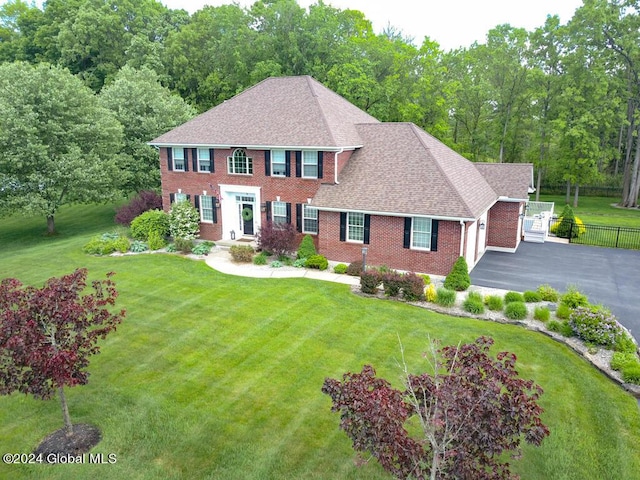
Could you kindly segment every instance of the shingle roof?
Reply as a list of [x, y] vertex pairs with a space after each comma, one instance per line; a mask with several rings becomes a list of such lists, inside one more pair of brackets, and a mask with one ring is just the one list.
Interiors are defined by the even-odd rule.
[[528, 199], [529, 187], [532, 187], [533, 173], [533, 165], [528, 163], [474, 163], [475, 166], [480, 172], [498, 195], [516, 199]]
[[355, 210], [413, 215], [418, 215], [476, 219], [497, 200], [498, 195], [471, 162], [413, 124], [407, 123], [357, 124], [357, 130], [365, 146], [355, 151], [339, 176], [339, 185], [323, 184], [312, 201], [315, 206], [334, 209]]
[[354, 123], [370, 123], [379, 121], [309, 76], [269, 78], [244, 91], [236, 96], [151, 141], [155, 145], [247, 146], [294, 147], [346, 147], [363, 145], [355, 128]]

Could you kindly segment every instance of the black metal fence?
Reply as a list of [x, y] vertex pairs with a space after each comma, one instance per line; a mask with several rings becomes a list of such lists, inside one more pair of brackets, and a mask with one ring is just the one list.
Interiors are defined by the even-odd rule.
[[587, 224], [581, 225], [572, 222], [568, 235], [570, 243], [627, 249], [640, 249], [640, 228], [616, 226], [608, 226]]
[[[617, 197], [622, 198], [622, 187], [602, 186], [580, 186], [579, 193], [582, 196]], [[541, 185], [540, 192], [541, 194], [554, 195], [566, 195], [566, 184], [549, 184], [547, 185]], [[575, 187], [572, 187], [571, 192], [571, 196], [574, 193]]]

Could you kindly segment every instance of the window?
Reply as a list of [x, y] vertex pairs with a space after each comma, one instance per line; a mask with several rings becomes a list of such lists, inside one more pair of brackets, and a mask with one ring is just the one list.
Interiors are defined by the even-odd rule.
[[253, 175], [253, 167], [252, 158], [248, 157], [243, 149], [236, 149], [232, 156], [228, 157], [228, 173], [233, 174], [240, 174]]
[[286, 176], [286, 165], [285, 150], [271, 150], [271, 175], [276, 176]]
[[172, 148], [173, 162], [173, 170], [178, 171], [185, 171], [185, 163], [184, 148]]
[[211, 165], [212, 160], [211, 158], [209, 149], [199, 148], [197, 149], [198, 167], [198, 172], [212, 172]]
[[181, 193], [176, 193], [174, 196], [174, 203], [178, 203], [179, 202], [188, 200], [188, 198], [187, 194], [183, 193], [179, 192]]
[[303, 225], [303, 233], [318, 234], [318, 210], [304, 203], [302, 207]]
[[287, 211], [286, 202], [275, 201], [271, 203], [272, 209], [272, 220], [274, 224], [283, 224], [287, 223]]
[[364, 213], [354, 212], [348, 212], [347, 217], [347, 240], [349, 241], [364, 242], [364, 229], [365, 217]]
[[302, 165], [303, 169], [302, 174], [303, 178], [318, 178], [318, 151], [302, 151]]
[[201, 195], [199, 203], [200, 207], [200, 217], [202, 222], [209, 222], [214, 223], [214, 202], [212, 196]]
[[411, 242], [411, 248], [422, 249], [427, 250], [431, 248], [431, 244], [432, 222], [430, 218], [412, 217]]

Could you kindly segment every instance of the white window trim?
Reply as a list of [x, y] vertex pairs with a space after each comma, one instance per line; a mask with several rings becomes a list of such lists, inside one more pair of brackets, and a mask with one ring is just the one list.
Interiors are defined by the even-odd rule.
[[[346, 239], [348, 242], [364, 244], [365, 214], [360, 212], [347, 212], [346, 227]], [[362, 239], [360, 240], [351, 238], [351, 227], [356, 227], [354, 228], [362, 229]], [[362, 226], [358, 225], [352, 225], [350, 221], [352, 215], [362, 215]]]
[[[306, 204], [302, 204], [302, 232], [307, 234], [318, 235], [319, 218], [317, 209]], [[316, 222], [316, 230], [314, 231], [307, 230], [305, 227], [306, 223], [304, 221], [308, 219]], [[316, 213], [316, 217], [309, 217], [304, 214], [310, 209], [314, 210]]]
[[[411, 229], [410, 248], [413, 250], [427, 251], [431, 251], [431, 238], [433, 225], [433, 221], [431, 218], [419, 217], [412, 217], [411, 222]], [[414, 233], [416, 232], [415, 228], [415, 219], [417, 218], [429, 220], [429, 233], [428, 231], [429, 239], [429, 247], [422, 247], [414, 245]], [[428, 233], [425, 231], [421, 231], [417, 233]]]
[[[318, 179], [318, 167], [319, 169], [318, 160], [318, 151], [313, 151], [307, 150], [302, 152], [302, 158], [301, 162], [302, 174], [302, 178], [314, 179]], [[315, 165], [316, 172], [314, 176], [309, 176], [305, 175], [305, 165], [308, 166]], [[313, 154], [312, 158], [314, 162], [305, 162], [305, 158], [309, 153]]]
[[[201, 195], [200, 194], [199, 199], [200, 221], [203, 223], [209, 223], [213, 224], [213, 218], [214, 214], [213, 212], [215, 208], [215, 203], [213, 197], [208, 195]], [[204, 212], [205, 208], [203, 204], [203, 199], [208, 197], [211, 201], [211, 208], [206, 209], [211, 211], [211, 220], [207, 219], [204, 218]]]
[[188, 198], [187, 194], [180, 192], [174, 194], [174, 203], [178, 203], [182, 201], [187, 201], [188, 199]]
[[[172, 166], [174, 171], [182, 172], [186, 171], [186, 161], [184, 153], [184, 149], [182, 148], [173, 147], [172, 150]], [[176, 165], [176, 152], [180, 152], [180, 153], [182, 157], [180, 160], [182, 161], [182, 168], [177, 168]]]
[[[211, 169], [211, 165], [213, 161], [211, 157], [210, 152], [208, 148], [198, 148], [197, 151], [197, 162], [198, 172], [206, 173], [210, 173]], [[206, 170], [201, 168], [201, 160], [208, 160], [209, 162], [209, 169]], [[205, 152], [206, 154], [206, 158], [201, 158], [200, 154], [201, 152]]]
[[[227, 168], [228, 174], [238, 175], [253, 176], [253, 166], [252, 157], [246, 156], [246, 151], [242, 149], [235, 149], [231, 156], [227, 157]], [[245, 158], [245, 166], [246, 172], [235, 172], [235, 155], [240, 152], [244, 152]]]
[[[286, 150], [271, 150], [271, 154], [270, 159], [271, 163], [270, 167], [271, 171], [271, 176], [280, 177], [286, 177]], [[282, 162], [274, 162], [275, 157], [274, 152], [282, 152]], [[274, 163], [280, 167], [281, 165], [284, 169], [283, 174], [275, 173]]]
[[[282, 224], [287, 224], [287, 206], [286, 202], [278, 201], [273, 201], [271, 204], [271, 214], [272, 218], [271, 219], [273, 223], [277, 225]], [[280, 214], [276, 215], [277, 208], [275, 207], [280, 207], [280, 211], [284, 210], [284, 215]], [[283, 221], [276, 221], [276, 218], [283, 219]]]

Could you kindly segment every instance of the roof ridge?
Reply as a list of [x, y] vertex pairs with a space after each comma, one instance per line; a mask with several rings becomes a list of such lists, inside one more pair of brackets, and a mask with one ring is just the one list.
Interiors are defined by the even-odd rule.
[[334, 135], [333, 129], [332, 129], [327, 120], [325, 111], [322, 106], [321, 102], [319, 100], [319, 96], [316, 90], [314, 83], [321, 85], [318, 81], [314, 79], [309, 75], [303, 75], [311, 92], [314, 98], [314, 101], [318, 108], [321, 114], [322, 121], [326, 128], [332, 141], [335, 145], [339, 145]]

